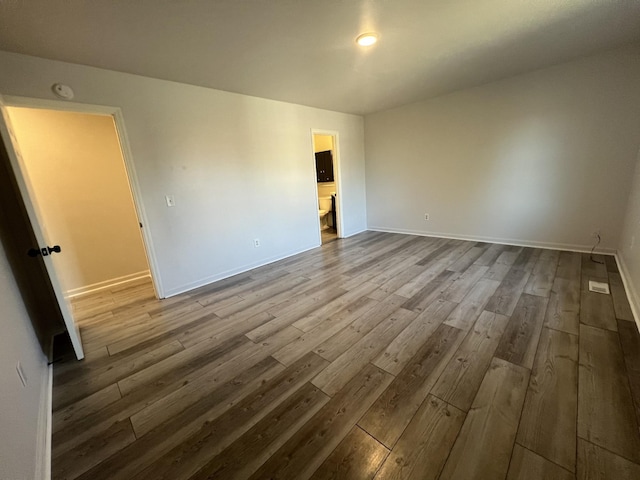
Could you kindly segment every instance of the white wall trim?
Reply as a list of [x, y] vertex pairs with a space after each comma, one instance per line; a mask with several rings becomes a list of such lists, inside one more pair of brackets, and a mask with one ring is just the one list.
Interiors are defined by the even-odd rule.
[[315, 244], [312, 246], [308, 247], [264, 259], [261, 260], [252, 264], [248, 264], [238, 268], [229, 270], [215, 275], [203, 278], [197, 281], [182, 285], [166, 290], [166, 298], [190, 291], [230, 277], [268, 264], [273, 263], [316, 248], [321, 247], [321, 244]]
[[[514, 239], [509, 239], [468, 235], [461, 235], [436, 232], [424, 232], [401, 229], [378, 227], [373, 226], [368, 228], [368, 230], [391, 233], [397, 233], [442, 238], [483, 242], [517, 246], [569, 251], [583, 253], [589, 253], [592, 247], [585, 245], [568, 244], [548, 242], [542, 242]], [[615, 255], [616, 250], [607, 248], [595, 249], [595, 253], [606, 255]]]
[[357, 231], [345, 234], [343, 238], [348, 238], [354, 236], [358, 234], [363, 233], [369, 230], [370, 229], [362, 229]]
[[148, 269], [143, 271], [134, 273], [100, 282], [70, 290], [64, 293], [68, 298], [72, 298], [102, 290], [104, 290], [112, 287], [118, 285], [139, 280], [146, 277], [151, 277], [151, 273]]
[[617, 262], [624, 287], [639, 333], [640, 331], [640, 297], [634, 286], [631, 282], [629, 272], [622, 256], [616, 253], [615, 257]]

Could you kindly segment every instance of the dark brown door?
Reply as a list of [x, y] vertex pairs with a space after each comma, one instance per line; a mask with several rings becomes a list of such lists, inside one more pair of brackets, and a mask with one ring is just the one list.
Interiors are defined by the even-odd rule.
[[44, 353], [48, 355], [51, 336], [64, 330], [64, 325], [60, 310], [41, 255], [31, 257], [26, 254], [30, 249], [39, 247], [30, 223], [9, 159], [5, 145], [0, 138], [0, 241], [5, 251], [26, 307]]

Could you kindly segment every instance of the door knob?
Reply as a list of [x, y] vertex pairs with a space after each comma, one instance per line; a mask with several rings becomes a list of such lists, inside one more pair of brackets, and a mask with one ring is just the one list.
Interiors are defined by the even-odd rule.
[[47, 246], [40, 249], [31, 248], [27, 251], [27, 255], [31, 257], [37, 257], [38, 255], [47, 256], [53, 253], [60, 253], [62, 248], [58, 245], [51, 247]]
[[47, 246], [48, 253], [50, 254], [55, 253], [60, 253], [61, 251], [61, 247], [58, 245], [56, 245], [52, 247]]

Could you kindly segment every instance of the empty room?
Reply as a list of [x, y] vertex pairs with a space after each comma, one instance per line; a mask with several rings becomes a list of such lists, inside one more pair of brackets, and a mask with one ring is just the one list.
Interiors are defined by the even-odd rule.
[[325, 2], [281, 0], [211, 0], [108, 2], [30, 0], [0, 3], [0, 480], [394, 479], [529, 480], [640, 479], [640, 0], [421, 0]]

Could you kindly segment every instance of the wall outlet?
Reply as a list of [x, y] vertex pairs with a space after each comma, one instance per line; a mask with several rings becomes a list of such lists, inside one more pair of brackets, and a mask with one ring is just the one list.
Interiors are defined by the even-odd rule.
[[20, 362], [17, 362], [16, 366], [16, 370], [19, 377], [24, 387], [28, 386], [27, 385], [27, 379]]
[[429, 221], [430, 219], [430, 215], [427, 213], [425, 213], [424, 216], [425, 221]]
[[254, 247], [256, 247], [256, 248], [261, 246], [260, 241], [261, 240], [257, 238], [255, 239], [254, 240]]
[[175, 200], [174, 195], [166, 195], [165, 197], [167, 206], [170, 207], [174, 207], [175, 205]]

